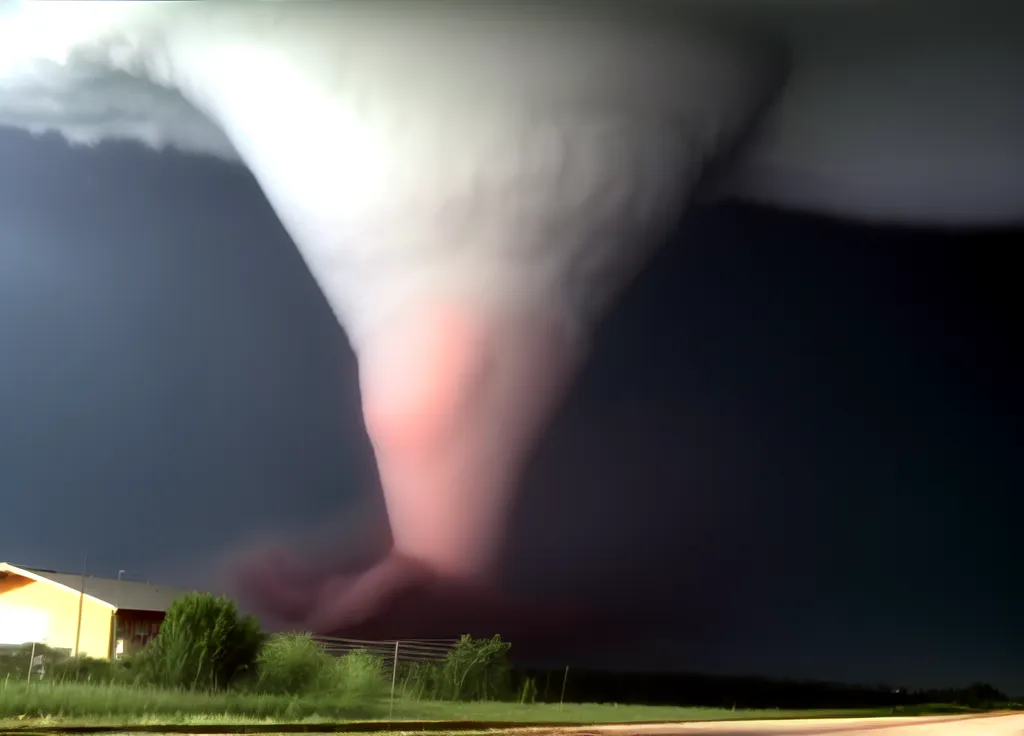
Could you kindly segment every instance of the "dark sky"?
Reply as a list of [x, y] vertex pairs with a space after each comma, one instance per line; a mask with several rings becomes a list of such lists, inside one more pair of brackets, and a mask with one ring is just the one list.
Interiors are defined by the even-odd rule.
[[[694, 214], [625, 298], [602, 332], [594, 360], [530, 472], [509, 562], [512, 583], [540, 590], [579, 588], [638, 602], [619, 643], [593, 643], [590, 663], [922, 685], [965, 684], [978, 679], [1024, 694], [1024, 557], [1021, 437], [1022, 394], [1013, 310], [1021, 306], [1009, 235], [957, 235], [862, 227], [731, 204]], [[353, 358], [314, 283], [249, 175], [222, 163], [124, 146], [71, 150], [56, 140], [2, 132], [0, 153], [0, 561], [77, 571], [87, 549], [93, 574], [201, 585], [225, 550], [265, 530], [296, 533], [311, 524], [346, 539], [364, 518], [380, 518], [371, 459], [361, 428]]]

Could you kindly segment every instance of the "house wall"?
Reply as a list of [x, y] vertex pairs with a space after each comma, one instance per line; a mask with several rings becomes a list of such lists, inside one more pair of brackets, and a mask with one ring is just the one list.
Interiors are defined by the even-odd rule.
[[[12, 575], [0, 579], [0, 618], [18, 622], [21, 631], [7, 633], [8, 638], [34, 638], [35, 628], [43, 629], [43, 643], [50, 647], [64, 649], [74, 653], [79, 621], [79, 593], [54, 585]], [[100, 658], [108, 658], [111, 650], [112, 612], [110, 607], [86, 597], [83, 601], [78, 654]], [[40, 625], [36, 628], [28, 623], [37, 621]]]
[[[122, 609], [116, 613], [115, 655], [119, 657], [122, 655], [138, 651], [147, 645], [157, 634], [165, 616], [163, 612]], [[117, 641], [122, 643], [118, 652]]]

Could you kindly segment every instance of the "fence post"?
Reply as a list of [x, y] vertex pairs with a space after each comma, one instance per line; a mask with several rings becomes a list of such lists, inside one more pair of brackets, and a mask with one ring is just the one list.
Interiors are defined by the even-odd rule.
[[559, 710], [561, 711], [563, 706], [569, 668], [568, 665], [565, 668], [561, 690], [559, 706]]
[[393, 717], [396, 682], [400, 640], [396, 640], [395, 643], [393, 659], [393, 667], [390, 700], [389, 721], [393, 721]]
[[27, 679], [27, 683], [31, 683], [32, 676], [32, 672], [34, 664], [36, 645], [35, 641], [32, 644], [30, 657], [28, 666]]

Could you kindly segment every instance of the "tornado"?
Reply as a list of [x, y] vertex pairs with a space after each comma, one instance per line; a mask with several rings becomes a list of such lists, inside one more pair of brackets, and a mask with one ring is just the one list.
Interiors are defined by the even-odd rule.
[[[797, 173], [815, 182], [831, 152], [801, 148], [776, 128], [759, 135], [757, 123], [785, 97], [794, 67], [783, 24], [762, 23], [757, 34], [745, 20], [752, 12], [710, 12], [711, 3], [484, 2], [477, 0], [298, 2], [21, 2], [0, 16], [0, 123], [41, 133], [56, 131], [79, 146], [119, 137], [237, 161], [250, 169], [303, 257], [357, 357], [364, 423], [375, 455], [391, 533], [390, 551], [364, 570], [336, 569], [274, 547], [255, 552], [237, 569], [239, 588], [263, 611], [299, 629], [374, 637], [535, 632], [573, 625], [579, 612], [560, 602], [519, 600], [501, 588], [498, 573], [522, 472], [583, 363], [597, 322], [687, 209], [706, 171], [741, 150], [751, 137], [763, 145], [734, 179], [737, 195], [798, 204], [821, 194], [777, 175]], [[838, 192], [864, 159], [825, 167]], [[798, 105], [797, 126], [820, 113], [813, 95]], [[799, 19], [810, 4], [779, 1]]]

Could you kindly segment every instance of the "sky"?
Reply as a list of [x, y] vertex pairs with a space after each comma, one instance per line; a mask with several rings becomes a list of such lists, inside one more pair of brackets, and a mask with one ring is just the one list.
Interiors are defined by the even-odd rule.
[[[1020, 452], [1021, 360], [1015, 344], [1016, 279], [1010, 267], [1010, 237], [872, 228], [731, 203], [691, 214], [603, 325], [590, 364], [527, 475], [507, 563], [509, 584], [536, 591], [583, 590], [602, 606], [627, 600], [633, 613], [614, 640], [596, 642], [577, 664], [801, 677], [928, 686], [984, 681], [1024, 694], [1024, 542], [1014, 522], [1024, 514]], [[261, 533], [316, 537], [344, 544], [383, 519], [370, 450], [361, 426], [354, 360], [326, 303], [250, 175], [229, 163], [121, 144], [74, 150], [54, 139], [0, 130], [0, 485], [4, 500], [0, 560], [76, 572], [88, 552], [91, 573], [197, 586], [208, 584], [225, 552]]]

